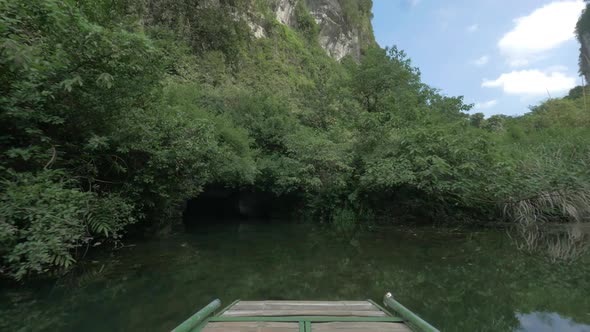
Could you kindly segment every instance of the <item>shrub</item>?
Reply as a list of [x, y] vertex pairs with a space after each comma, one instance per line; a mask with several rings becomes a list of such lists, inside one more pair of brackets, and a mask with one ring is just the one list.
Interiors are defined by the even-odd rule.
[[100, 244], [99, 240], [104, 239], [119, 240], [125, 226], [133, 222], [132, 206], [116, 196], [101, 198], [94, 193], [81, 191], [74, 186], [75, 182], [67, 179], [62, 172], [47, 170], [36, 174], [30, 173], [12, 173], [10, 179], [4, 179], [1, 183], [2, 191], [0, 195], [0, 254], [2, 258], [1, 269], [2, 273], [20, 280], [27, 275], [40, 274], [52, 271], [67, 271], [84, 252], [81, 248], [96, 244]]

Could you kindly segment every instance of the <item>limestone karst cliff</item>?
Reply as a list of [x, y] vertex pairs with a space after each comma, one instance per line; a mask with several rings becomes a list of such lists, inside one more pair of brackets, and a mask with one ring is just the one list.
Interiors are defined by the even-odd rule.
[[[260, 1], [248, 0], [147, 0], [141, 10], [147, 24], [162, 24], [171, 25], [182, 33], [188, 34], [199, 43], [198, 47], [206, 49], [214, 48], [221, 43], [228, 42], [228, 38], [240, 39], [240, 35], [247, 33], [254, 38], [267, 38], [275, 24], [282, 24], [295, 31], [309, 30], [314, 33], [307, 34], [316, 41], [334, 59], [339, 60], [348, 55], [358, 60], [363, 49], [375, 43], [371, 23], [372, 0], [264, 0]], [[205, 38], [198, 38], [203, 31], [208, 31]], [[211, 30], [220, 30], [217, 34], [210, 34]]]
[[319, 33], [318, 40], [321, 46], [329, 55], [338, 60], [347, 55], [351, 55], [357, 60], [360, 56], [361, 48], [374, 42], [370, 23], [372, 2], [359, 0], [350, 1], [338, 0], [276, 0], [274, 7], [274, 12], [278, 21], [293, 28], [297, 28], [297, 6], [301, 6], [300, 2], [304, 2], [304, 5], [320, 28]]
[[576, 30], [577, 38], [580, 44], [579, 67], [579, 71], [584, 77], [586, 81], [586, 84], [588, 84], [590, 77], [590, 11], [587, 9], [590, 8], [590, 4], [586, 4], [586, 8], [578, 21], [576, 26]]

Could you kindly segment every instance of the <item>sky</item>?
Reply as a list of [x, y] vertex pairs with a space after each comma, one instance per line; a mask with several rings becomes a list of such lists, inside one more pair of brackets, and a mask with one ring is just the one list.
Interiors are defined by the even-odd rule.
[[423, 82], [441, 90], [443, 94], [450, 96], [464, 96], [465, 102], [476, 104], [470, 113], [481, 112], [488, 116], [496, 114], [519, 115], [529, 111], [529, 107], [549, 98], [561, 97], [574, 87], [583, 83], [578, 73], [579, 44], [574, 33], [576, 22], [586, 4], [580, 0], [373, 0], [373, 26], [376, 39], [381, 47], [395, 45], [406, 52], [414, 65], [420, 68]]

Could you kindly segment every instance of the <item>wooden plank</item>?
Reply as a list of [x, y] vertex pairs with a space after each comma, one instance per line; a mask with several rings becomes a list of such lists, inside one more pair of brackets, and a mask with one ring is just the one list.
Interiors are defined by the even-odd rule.
[[217, 313], [218, 316], [223, 314], [224, 312], [228, 310], [234, 306], [238, 303], [240, 302], [240, 300], [236, 300], [232, 302], [232, 303], [225, 307]]
[[214, 322], [225, 322], [258, 321], [293, 322], [299, 321], [322, 322], [404, 322], [403, 318], [390, 316], [376, 317], [365, 317], [343, 316], [270, 316], [266, 317], [254, 316], [249, 316], [245, 317], [212, 317], [207, 320]]
[[271, 322], [209, 322], [200, 332], [299, 332], [299, 323]]
[[382, 306], [372, 300], [367, 300], [367, 301], [376, 307], [381, 311], [385, 313], [388, 316], [393, 316], [391, 312], [390, 312]]
[[376, 307], [371, 304], [369, 306], [365, 306], [361, 307], [357, 306], [324, 306], [302, 305], [298, 306], [288, 305], [236, 305], [229, 309], [233, 311], [247, 310], [245, 311], [260, 310], [310, 310], [333, 311], [381, 311]]
[[380, 317], [387, 316], [387, 313], [383, 312], [375, 305], [367, 301], [240, 301], [222, 314], [222, 317], [266, 316], [348, 316], [371, 317]]
[[369, 317], [386, 317], [385, 313], [381, 311], [362, 311], [340, 310], [339, 311], [333, 310], [329, 310], [325, 311], [320, 309], [312, 310], [240, 310], [234, 310], [232, 309], [225, 312], [221, 317], [234, 317], [257, 316], [346, 316]]
[[296, 301], [274, 300], [266, 300], [262, 301], [240, 301], [239, 304], [282, 304], [305, 305], [338, 305], [336, 304], [345, 305], [366, 305], [369, 301]]
[[367, 322], [327, 322], [325, 323], [312, 323], [311, 327], [313, 332], [411, 332], [412, 330], [404, 324], [400, 323]]
[[309, 301], [302, 302], [282, 301], [241, 301], [232, 307], [233, 311], [242, 310], [313, 310], [317, 309], [325, 311], [336, 311], [340, 310], [357, 311], [380, 311], [380, 309], [371, 303], [367, 301], [351, 303], [333, 302], [325, 302], [325, 301], [313, 303]]

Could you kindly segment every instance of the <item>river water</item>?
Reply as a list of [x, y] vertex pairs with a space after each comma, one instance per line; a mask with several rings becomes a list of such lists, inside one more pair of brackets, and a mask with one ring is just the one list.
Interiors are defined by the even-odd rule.
[[381, 228], [351, 233], [337, 233], [316, 225], [271, 223], [208, 226], [191, 233], [178, 232], [162, 238], [131, 243], [114, 253], [90, 258], [76, 275], [58, 281], [3, 287], [0, 299], [0, 330], [13, 331], [168, 331], [213, 299], [218, 298], [226, 305], [237, 299], [349, 300], [372, 299], [380, 302], [386, 291], [391, 291], [397, 300], [443, 331], [590, 331], [590, 265], [587, 257], [571, 264], [554, 264], [544, 258], [518, 251], [504, 231], [480, 231], [433, 228]]

